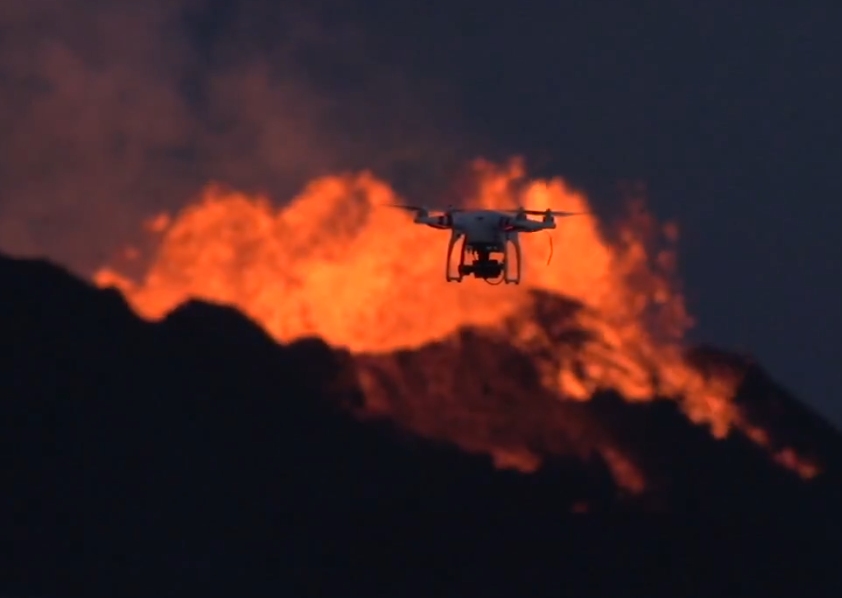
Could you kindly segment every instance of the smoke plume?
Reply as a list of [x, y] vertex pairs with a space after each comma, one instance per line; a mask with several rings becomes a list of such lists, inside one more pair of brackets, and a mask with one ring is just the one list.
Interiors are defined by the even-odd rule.
[[17, 254], [49, 256], [87, 274], [135, 236], [139, 221], [158, 211], [177, 209], [210, 179], [269, 194], [273, 197], [290, 197], [308, 178], [336, 170], [370, 168], [394, 181], [433, 179], [460, 154], [460, 142], [439, 133], [455, 115], [438, 109], [455, 103], [443, 101], [437, 85], [411, 82], [396, 69], [378, 61], [361, 28], [338, 23], [337, 13], [313, 5], [249, 0], [236, 3], [214, 0], [151, 0], [141, 3], [124, 0], [1, 0], [0, 15], [0, 250]]

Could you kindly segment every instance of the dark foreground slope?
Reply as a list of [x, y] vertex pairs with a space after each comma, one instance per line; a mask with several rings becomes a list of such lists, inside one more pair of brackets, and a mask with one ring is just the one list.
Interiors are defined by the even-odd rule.
[[[0, 259], [0, 403], [4, 457], [0, 514], [0, 590], [10, 595], [85, 596], [182, 596], [187, 594], [264, 595], [290, 589], [297, 595], [534, 595], [536, 588], [565, 591], [570, 596], [834, 595], [841, 587], [838, 438], [828, 429], [817, 447], [829, 471], [809, 484], [773, 464], [751, 444], [737, 439], [717, 443], [666, 405], [628, 406], [608, 396], [597, 400], [588, 416], [605, 420], [598, 428], [618, 448], [632, 452], [661, 481], [656, 503], [671, 514], [647, 514], [647, 500], [622, 498], [606, 463], [597, 457], [556, 459], [532, 476], [496, 470], [488, 460], [402, 434], [381, 423], [356, 421], [340, 406], [360, 403], [354, 360], [314, 339], [280, 347], [235, 311], [193, 303], [156, 325], [135, 319], [118, 294], [96, 290], [45, 263]], [[603, 514], [586, 517], [569, 515], [581, 503]], [[506, 351], [484, 343], [468, 350]]]

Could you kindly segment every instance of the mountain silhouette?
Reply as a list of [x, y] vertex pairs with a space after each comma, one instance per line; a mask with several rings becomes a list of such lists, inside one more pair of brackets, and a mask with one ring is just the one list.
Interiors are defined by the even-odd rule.
[[[613, 392], [599, 392], [587, 402], [560, 401], [539, 384], [538, 357], [480, 330], [463, 329], [450, 340], [387, 355], [354, 355], [312, 338], [282, 346], [235, 309], [192, 301], [153, 324], [136, 317], [118, 291], [98, 289], [49, 262], [1, 257], [0, 262], [0, 397], [5, 455], [1, 516], [0, 593], [24, 596], [182, 596], [187, 594], [432, 596], [465, 595], [758, 596], [837, 595], [842, 586], [842, 435], [783, 390], [755, 363], [712, 348], [694, 348], [687, 357], [698, 369], [729, 368], [742, 372], [736, 403], [753, 430], [763, 430], [763, 443], [737, 429], [721, 440], [683, 414], [675, 400], [630, 402]], [[578, 306], [562, 297], [536, 294], [533, 322], [554, 321]], [[794, 454], [814, 465], [808, 475], [787, 464]], [[575, 343], [575, 330], [558, 342]]]

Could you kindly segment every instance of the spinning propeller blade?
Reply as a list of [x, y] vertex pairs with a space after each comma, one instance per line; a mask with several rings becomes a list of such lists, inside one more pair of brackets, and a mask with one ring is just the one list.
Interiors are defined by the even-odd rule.
[[463, 211], [463, 209], [454, 207], [442, 208], [436, 208], [420, 206], [397, 204], [383, 204], [383, 207], [389, 207], [401, 209], [408, 211], [417, 212], [427, 214], [431, 212], [451, 213]]
[[591, 212], [574, 212], [564, 211], [544, 210], [522, 209], [512, 210], [512, 212], [527, 214], [532, 215], [549, 215], [561, 217], [580, 215], [585, 215]]
[[428, 208], [417, 206], [406, 205], [398, 204], [383, 204], [384, 207], [389, 207], [401, 209], [408, 211], [423, 212], [429, 211]]

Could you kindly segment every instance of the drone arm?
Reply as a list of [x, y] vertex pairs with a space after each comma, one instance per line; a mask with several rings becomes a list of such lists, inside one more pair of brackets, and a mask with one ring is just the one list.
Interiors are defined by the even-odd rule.
[[418, 212], [414, 219], [414, 223], [419, 224], [423, 224], [436, 229], [452, 229], [452, 221], [448, 215], [436, 216], [432, 216]]
[[556, 229], [556, 224], [554, 220], [548, 220], [546, 219], [542, 221], [530, 220], [522, 220], [517, 222], [516, 227], [517, 232], [526, 233], [538, 232], [543, 230]]

